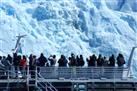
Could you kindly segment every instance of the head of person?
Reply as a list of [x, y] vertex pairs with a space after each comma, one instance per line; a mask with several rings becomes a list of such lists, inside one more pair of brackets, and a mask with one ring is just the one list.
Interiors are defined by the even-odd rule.
[[71, 57], [74, 57], [75, 56], [74, 53], [71, 53]]
[[112, 57], [114, 57], [114, 54], [112, 54]]
[[17, 53], [13, 53], [13, 56], [16, 57], [17, 57]]
[[11, 57], [9, 53], [7, 56], [7, 57]]
[[99, 58], [103, 57], [101, 56], [103, 55], [99, 54]]
[[23, 54], [23, 59], [27, 60], [26, 59], [26, 56], [24, 55]]
[[96, 57], [96, 55], [94, 54], [91, 56]]
[[123, 57], [124, 56], [120, 53], [119, 52], [119, 57]]
[[44, 55], [42, 52], [40, 56], [43, 57]]
[[18, 57], [18, 60], [21, 60], [21, 55], [16, 56]]
[[6, 59], [6, 56], [3, 56], [3, 59]]
[[56, 55], [53, 55], [53, 58], [56, 58]]
[[80, 55], [80, 58], [83, 58], [83, 55]]
[[61, 55], [61, 58], [64, 58], [64, 55]]
[[79, 58], [78, 54], [76, 57], [77, 58]]
[[36, 59], [36, 55], [33, 55], [33, 59]]

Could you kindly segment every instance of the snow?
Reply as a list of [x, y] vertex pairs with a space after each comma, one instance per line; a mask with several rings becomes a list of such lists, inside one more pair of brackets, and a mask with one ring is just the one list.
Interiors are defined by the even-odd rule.
[[[16, 42], [16, 36], [20, 34], [25, 34], [28, 36], [21, 40], [22, 44], [23, 53], [28, 55], [31, 53], [38, 55], [42, 52], [48, 57], [51, 54], [55, 54], [59, 57], [61, 53], [69, 56], [71, 52], [78, 54], [82, 54], [86, 57], [94, 53], [97, 55], [101, 53], [105, 56], [110, 56], [112, 53], [116, 55], [119, 53], [123, 53], [127, 61], [129, 57], [132, 47], [137, 46], [137, 7], [137, 1], [135, 0], [78, 0], [0, 0], [0, 55], [4, 55], [9, 53], [11, 54]], [[137, 59], [134, 55], [135, 64], [137, 64]]]

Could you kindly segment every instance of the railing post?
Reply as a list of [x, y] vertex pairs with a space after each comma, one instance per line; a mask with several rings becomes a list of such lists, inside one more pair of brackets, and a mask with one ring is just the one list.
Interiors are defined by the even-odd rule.
[[37, 67], [36, 65], [35, 76], [35, 85], [37, 88], [37, 79], [38, 81], [37, 77], [38, 79], [37, 75], [38, 77], [37, 72]]
[[71, 67], [73, 68], [73, 72], [74, 78], [75, 80], [77, 78], [77, 74], [76, 69], [78, 69], [74, 66], [75, 67]]
[[29, 66], [27, 66], [27, 86], [29, 83]]
[[103, 66], [99, 68], [101, 68], [100, 72], [101, 70], [101, 77], [102, 79], [105, 68]]
[[94, 75], [93, 76], [94, 71], [93, 73], [93, 67], [91, 67], [91, 79], [93, 79]]
[[8, 76], [7, 77], [9, 81], [9, 70], [10, 70], [8, 66], [7, 74]]
[[29, 66], [27, 64], [27, 77], [26, 75], [27, 79], [26, 78], [27, 81], [27, 91], [29, 91]]
[[8, 75], [7, 80], [8, 80], [7, 89], [8, 91], [9, 85], [9, 81], [10, 83], [9, 78], [9, 66], [8, 68], [6, 76], [7, 75]]
[[71, 71], [71, 80], [73, 77], [73, 71], [72, 67], [70, 67]]
[[46, 82], [46, 91], [48, 91], [47, 87], [48, 89], [47, 85], [48, 86]]
[[114, 74], [113, 79], [115, 83], [115, 78], [116, 68], [114, 68], [113, 76]]

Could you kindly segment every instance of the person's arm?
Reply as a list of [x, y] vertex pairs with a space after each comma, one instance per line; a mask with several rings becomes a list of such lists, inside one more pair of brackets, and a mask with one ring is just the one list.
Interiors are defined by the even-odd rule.
[[12, 66], [10, 65], [12, 65], [9, 61], [8, 59], [7, 61], [8, 65]]
[[60, 59], [59, 58], [58, 63], [60, 63]]
[[0, 66], [5, 67], [5, 64], [4, 66], [0, 60]]
[[86, 57], [86, 61], [89, 62], [89, 59], [87, 58]]

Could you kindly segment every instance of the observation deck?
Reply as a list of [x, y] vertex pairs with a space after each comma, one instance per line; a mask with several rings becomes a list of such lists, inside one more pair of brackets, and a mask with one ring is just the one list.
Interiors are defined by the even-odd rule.
[[[1, 79], [0, 80], [0, 91], [14, 91], [19, 89], [21, 91], [33, 91], [31, 90], [40, 91], [137, 91], [137, 79], [135, 79], [132, 77], [127, 75], [128, 71], [128, 69], [127, 68], [111, 67], [38, 67], [40, 68], [40, 72], [39, 73], [37, 69], [32, 71], [36, 74], [35, 75], [33, 78], [31, 78], [30, 73], [32, 70], [30, 72], [29, 67], [23, 74], [19, 73], [18, 72], [18, 77], [15, 77], [16, 73], [15, 74], [14, 70], [8, 70], [6, 71], [6, 75], [4, 73], [3, 75], [1, 74], [0, 76], [4, 78]], [[5, 79], [4, 76], [6, 76]]]
[[[10, 70], [0, 70], [0, 91], [137, 91], [137, 79], [134, 78], [131, 73], [131, 69], [132, 59], [134, 52], [134, 51], [137, 47], [133, 47], [131, 51], [130, 56], [128, 62], [127, 68], [121, 67], [36, 67], [35, 70], [29, 70], [29, 67], [25, 70], [20, 73], [19, 71], [18, 73], [12, 68], [16, 68], [15, 67], [11, 67]], [[33, 75], [31, 74], [30, 76], [30, 73], [33, 73]]]

